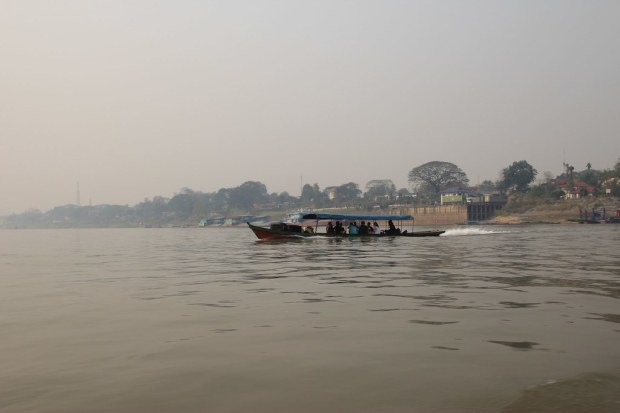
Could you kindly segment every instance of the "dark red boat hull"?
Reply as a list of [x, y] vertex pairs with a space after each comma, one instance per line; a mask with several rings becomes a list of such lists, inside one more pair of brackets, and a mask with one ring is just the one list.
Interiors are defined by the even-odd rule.
[[363, 238], [396, 237], [423, 237], [438, 236], [446, 232], [441, 230], [429, 231], [407, 232], [396, 234], [357, 234], [353, 235], [345, 234], [321, 234], [298, 232], [292, 232], [279, 230], [257, 226], [247, 223], [250, 228], [259, 239], [264, 240], [301, 239], [315, 237], [344, 238]]

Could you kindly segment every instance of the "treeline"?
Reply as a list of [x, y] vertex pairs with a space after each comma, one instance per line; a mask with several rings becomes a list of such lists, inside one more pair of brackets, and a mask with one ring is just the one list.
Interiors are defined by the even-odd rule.
[[564, 198], [576, 189], [584, 191], [583, 183], [587, 184], [590, 191], [579, 195], [603, 195], [620, 196], [620, 161], [612, 169], [596, 170], [588, 163], [585, 169], [579, 171], [571, 165], [564, 164], [564, 172], [555, 178], [547, 171], [537, 185], [532, 185], [538, 173], [536, 169], [526, 161], [516, 161], [502, 170], [497, 181], [484, 180], [480, 185], [470, 186], [468, 176], [456, 165], [448, 162], [434, 161], [413, 168], [409, 173], [410, 188], [397, 188], [390, 179], [378, 179], [367, 182], [363, 190], [354, 182], [323, 188], [316, 184], [304, 184], [300, 197], [295, 197], [285, 192], [269, 193], [265, 184], [257, 181], [248, 181], [236, 187], [224, 188], [212, 193], [205, 193], [185, 188], [170, 198], [159, 196], [144, 201], [134, 206], [112, 205], [79, 206], [69, 205], [56, 207], [46, 212], [32, 210], [4, 218], [0, 225], [6, 228], [110, 227], [165, 226], [194, 226], [201, 218], [230, 217], [242, 215], [266, 215], [276, 220], [288, 211], [296, 209], [351, 208], [368, 211], [386, 210], [391, 204], [422, 205], [435, 205], [439, 203], [441, 193], [450, 190], [465, 191], [470, 194], [506, 193], [524, 193], [533, 198], [554, 200]]
[[303, 186], [301, 197], [294, 197], [286, 192], [276, 193], [269, 193], [265, 184], [255, 181], [248, 181], [234, 188], [222, 188], [216, 192], [206, 193], [185, 188], [170, 198], [158, 196], [143, 201], [134, 206], [110, 205], [81, 206], [75, 205], [58, 206], [46, 212], [32, 210], [6, 217], [2, 223], [4, 228], [47, 228], [80, 227], [124, 227], [195, 226], [200, 219], [221, 216], [226, 217], [250, 214], [257, 215], [269, 215], [276, 219], [293, 209], [304, 208], [349, 207], [371, 207], [386, 208], [389, 202], [400, 198], [410, 200], [412, 195], [405, 189], [397, 190], [391, 180], [376, 180], [368, 183], [364, 193], [356, 183], [350, 182], [339, 186], [320, 189], [318, 184]]

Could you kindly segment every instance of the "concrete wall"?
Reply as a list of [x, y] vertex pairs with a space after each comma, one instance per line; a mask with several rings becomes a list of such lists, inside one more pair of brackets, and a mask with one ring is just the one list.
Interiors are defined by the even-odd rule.
[[459, 204], [457, 205], [429, 206], [425, 207], [414, 207], [408, 208], [404, 207], [398, 208], [393, 208], [390, 212], [390, 214], [409, 214], [414, 216], [415, 221], [415, 225], [443, 225], [466, 224], [468, 217], [468, 208], [466, 204]]

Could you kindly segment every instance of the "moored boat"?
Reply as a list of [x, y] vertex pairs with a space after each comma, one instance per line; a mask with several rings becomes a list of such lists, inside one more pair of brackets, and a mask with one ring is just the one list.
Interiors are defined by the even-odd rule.
[[[305, 226], [281, 222], [272, 224], [268, 227], [259, 226], [248, 223], [249, 227], [259, 239], [270, 239], [274, 240], [283, 239], [300, 239], [314, 237], [347, 238], [400, 237], [421, 237], [438, 236], [446, 232], [442, 230], [413, 231], [413, 224], [411, 231], [401, 229], [396, 227], [391, 223], [395, 221], [402, 223], [402, 221], [415, 221], [411, 215], [399, 215], [333, 214], [312, 213], [302, 216], [302, 223], [312, 219], [314, 226]], [[359, 221], [368, 221], [390, 223], [389, 226], [384, 224], [385, 228], [378, 233], [350, 233], [345, 231], [338, 233], [331, 233], [319, 231], [319, 222], [329, 222], [336, 221], [344, 224]]]

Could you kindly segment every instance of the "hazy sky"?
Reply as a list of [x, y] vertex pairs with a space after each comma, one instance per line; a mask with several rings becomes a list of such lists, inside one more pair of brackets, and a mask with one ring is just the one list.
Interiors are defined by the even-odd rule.
[[620, 154], [620, 0], [419, 1], [257, 0], [188, 1], [124, 0], [0, 0], [0, 215], [33, 208], [46, 209], [76, 202], [76, 182], [80, 184], [82, 204], [134, 204], [157, 195], [172, 196], [185, 186], [206, 193], [252, 180], [264, 182], [270, 192], [300, 193], [300, 183], [318, 183], [322, 188], [354, 181], [362, 188], [371, 179], [391, 179], [400, 188], [407, 186], [407, 173], [414, 167], [433, 160], [453, 162], [467, 173], [472, 183], [499, 178], [499, 172], [514, 161], [525, 159], [542, 172], [560, 173], [564, 159], [581, 171], [589, 161], [596, 169], [612, 168]]

